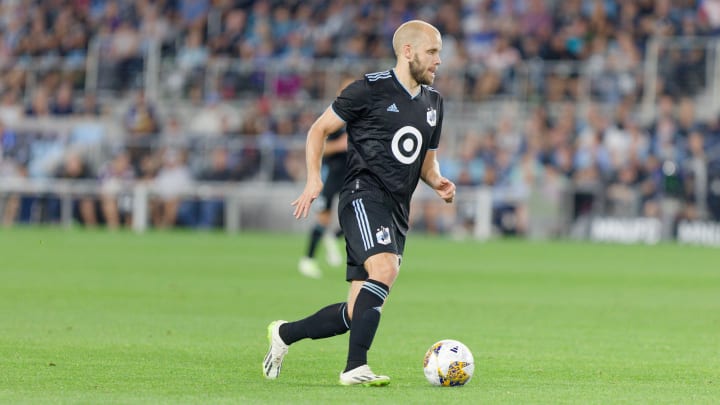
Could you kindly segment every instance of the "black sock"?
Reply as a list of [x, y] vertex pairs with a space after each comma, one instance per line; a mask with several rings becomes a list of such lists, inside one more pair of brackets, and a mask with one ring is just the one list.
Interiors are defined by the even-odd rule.
[[330, 305], [320, 310], [314, 314], [301, 320], [284, 324], [280, 326], [279, 331], [280, 336], [285, 343], [289, 345], [304, 338], [318, 339], [330, 337], [337, 335], [343, 334], [349, 330], [350, 326], [350, 320], [348, 316], [347, 304], [344, 302]]
[[318, 244], [322, 237], [326, 229], [322, 225], [316, 224], [311, 233], [310, 238], [310, 243], [307, 252], [307, 257], [313, 258]]
[[370, 347], [379, 324], [381, 312], [381, 308], [389, 292], [389, 288], [384, 284], [378, 281], [368, 279], [366, 280], [357, 296], [353, 311], [353, 315], [352, 326], [350, 336], [346, 372], [362, 365], [367, 364], [367, 353]]

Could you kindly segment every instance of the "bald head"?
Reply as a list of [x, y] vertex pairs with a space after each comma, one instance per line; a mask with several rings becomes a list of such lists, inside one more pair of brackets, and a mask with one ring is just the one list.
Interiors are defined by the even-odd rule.
[[410, 45], [413, 49], [417, 49], [420, 43], [427, 41], [431, 41], [436, 38], [440, 39], [440, 32], [432, 25], [420, 20], [412, 20], [401, 25], [395, 32], [393, 38], [393, 46], [395, 54], [399, 57], [402, 53], [405, 45]]

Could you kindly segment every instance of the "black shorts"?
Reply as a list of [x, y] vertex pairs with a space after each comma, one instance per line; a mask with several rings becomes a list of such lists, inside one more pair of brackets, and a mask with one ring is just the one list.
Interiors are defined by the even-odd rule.
[[398, 261], [402, 257], [406, 236], [398, 231], [394, 223], [392, 205], [387, 201], [369, 192], [361, 192], [353, 195], [351, 199], [340, 208], [339, 219], [346, 241], [347, 263], [346, 280], [365, 280], [369, 277], [363, 263], [370, 257], [379, 253], [392, 253], [398, 255]]
[[324, 182], [323, 188], [318, 199], [318, 206], [321, 210], [330, 211], [332, 208], [334, 198], [338, 195], [343, 186], [345, 174], [345, 170], [334, 170], [331, 167], [328, 175]]

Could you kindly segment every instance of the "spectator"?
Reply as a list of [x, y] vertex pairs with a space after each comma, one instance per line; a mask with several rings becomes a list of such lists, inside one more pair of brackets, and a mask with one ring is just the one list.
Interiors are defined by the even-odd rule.
[[[90, 167], [82, 156], [75, 152], [69, 152], [65, 157], [61, 166], [55, 173], [56, 178], [68, 180], [90, 180], [95, 178]], [[93, 227], [97, 225], [97, 220], [95, 200], [91, 195], [84, 195], [73, 198], [72, 205], [73, 217], [77, 219], [87, 227]], [[50, 200], [50, 210], [55, 218], [59, 217], [60, 201], [56, 198]]]
[[281, 49], [287, 44], [288, 39], [297, 26], [291, 18], [290, 10], [284, 3], [277, 3], [272, 10], [271, 26], [271, 30], [273, 38], [279, 45]]
[[[0, 178], [7, 184], [11, 184], [23, 180], [27, 175], [22, 163], [18, 161], [18, 143], [17, 134], [5, 126], [0, 119]], [[3, 209], [0, 213], [0, 225], [5, 226], [9, 226], [13, 224], [18, 217], [20, 206], [20, 195], [15, 193], [11, 193], [7, 195], [0, 194], [0, 198], [4, 200], [4, 204], [0, 203]]]
[[499, 118], [495, 134], [496, 146], [501, 149], [514, 156], [520, 152], [523, 141], [523, 135], [519, 132], [515, 126], [516, 120], [511, 113], [505, 113]]
[[103, 109], [99, 102], [95, 93], [91, 92], [85, 92], [82, 97], [82, 98], [78, 112], [82, 115], [89, 117], [99, 117], [103, 115]]
[[652, 153], [662, 160], [676, 161], [680, 156], [680, 151], [677, 145], [680, 139], [679, 134], [678, 127], [674, 121], [670, 118], [664, 117], [659, 121], [655, 132], [652, 136]]
[[686, 146], [687, 150], [685, 154], [686, 158], [683, 162], [681, 168], [684, 175], [683, 183], [684, 187], [684, 197], [686, 204], [681, 215], [684, 219], [691, 220], [699, 220], [707, 218], [708, 178], [708, 160], [705, 150], [705, 138], [703, 133], [697, 130], [693, 130], [688, 134]]
[[532, 36], [544, 40], [552, 34], [552, 17], [549, 11], [546, 7], [546, 0], [527, 0], [527, 9], [520, 17], [521, 34], [525, 36]]
[[492, 50], [497, 32], [497, 24], [496, 19], [491, 10], [492, 1], [482, 0], [474, 3], [476, 5], [467, 12], [462, 21], [462, 25], [466, 40], [465, 45], [468, 55], [472, 61], [479, 62]]
[[203, 105], [197, 106], [194, 117], [190, 121], [188, 129], [192, 135], [198, 135], [207, 138], [216, 138], [224, 136], [235, 131], [236, 127], [233, 126], [233, 116], [236, 116], [227, 106], [222, 103], [218, 94], [212, 93], [206, 97]]
[[161, 229], [173, 227], [178, 223], [185, 225], [192, 225], [193, 219], [186, 209], [188, 205], [183, 203], [186, 194], [192, 190], [193, 179], [183, 152], [167, 148], [162, 155], [162, 165], [152, 182], [156, 196], [151, 202], [151, 216], [153, 225]]
[[[210, 162], [210, 166], [199, 175], [199, 180], [213, 182], [227, 182], [233, 180], [233, 175], [230, 169], [229, 160], [229, 152], [227, 148], [223, 147], [216, 147], [212, 152]], [[199, 201], [198, 226], [203, 229], [207, 229], [221, 226], [223, 222], [224, 201], [221, 196], [209, 196]]]
[[121, 151], [114, 156], [111, 161], [107, 163], [100, 169], [99, 174], [100, 197], [101, 207], [105, 222], [108, 228], [114, 230], [119, 228], [121, 224], [129, 226], [132, 220], [132, 196], [128, 187], [131, 181], [135, 180], [135, 173], [131, 165], [129, 156], [126, 151]]
[[717, 36], [720, 32], [720, 0], [701, 0], [698, 9], [698, 18], [700, 25], [706, 29], [711, 35]]
[[234, 162], [231, 161], [230, 166], [231, 164], [232, 179], [236, 181], [246, 180], [257, 176], [260, 170], [261, 159], [260, 154], [260, 150], [256, 144], [249, 142], [243, 146], [234, 158]]
[[635, 118], [630, 118], [625, 122], [624, 129], [629, 138], [629, 143], [628, 156], [629, 162], [639, 167], [648, 157], [650, 153], [650, 137], [648, 133], [640, 124], [639, 120]]
[[465, 134], [461, 142], [456, 158], [447, 157], [442, 159], [444, 165], [441, 171], [458, 186], [476, 186], [482, 184], [485, 170], [484, 164], [478, 155], [478, 146], [480, 142], [479, 135], [471, 131]]
[[141, 8], [140, 13], [142, 17], [139, 28], [139, 33], [143, 42], [142, 47], [147, 48], [151, 43], [150, 41], [157, 43], [163, 48], [169, 47], [169, 43], [172, 39], [173, 29], [168, 20], [168, 16], [161, 13], [160, 4], [154, 4], [150, 2], [146, 2]]
[[625, 164], [618, 170], [610, 180], [607, 189], [608, 208], [607, 213], [612, 216], [627, 217], [633, 217], [639, 215], [639, 197], [637, 189], [638, 179], [638, 172], [635, 166], [630, 164]]
[[244, 33], [246, 27], [247, 15], [246, 11], [242, 9], [233, 9], [228, 12], [224, 19], [222, 30], [219, 34], [209, 39], [209, 47], [213, 55], [230, 56], [234, 56], [238, 46], [242, 41]]
[[115, 90], [125, 90], [130, 88], [139, 84], [138, 77], [143, 65], [143, 58], [141, 54], [141, 39], [137, 31], [129, 21], [122, 20], [117, 28], [112, 35], [110, 45], [110, 57], [116, 68], [116, 75], [117, 80]]
[[50, 114], [50, 102], [48, 94], [47, 89], [43, 87], [39, 87], [34, 91], [31, 102], [27, 107], [25, 111], [25, 115], [37, 118], [46, 117]]
[[[16, 10], [13, 14], [9, 9], [6, 15], [16, 17], [14, 18], [8, 18], [3, 28], [4, 34], [3, 42], [5, 50], [9, 53], [8, 57], [11, 57], [19, 55], [18, 48], [21, 42], [27, 34], [25, 31], [24, 22], [25, 24], [24, 18], [20, 18]], [[11, 59], [7, 58], [4, 63], [8, 63]], [[1, 68], [3, 63], [0, 63]]]
[[[4, 61], [9, 60], [12, 54], [12, 51], [8, 45], [7, 41], [6, 41], [2, 32], [0, 30], [0, 61]], [[0, 63], [5, 64], [1, 62], [0, 62]]]
[[655, 155], [649, 155], [642, 168], [642, 174], [639, 187], [642, 207], [642, 216], [659, 218], [661, 214], [661, 207], [660, 200], [661, 200], [664, 177], [662, 171], [661, 162]]
[[190, 30], [195, 29], [201, 29], [205, 26], [207, 15], [210, 9], [210, 0], [179, 0], [180, 23], [182, 27]]
[[682, 139], [687, 139], [690, 133], [699, 127], [699, 123], [696, 116], [695, 102], [690, 97], [683, 97], [679, 102], [677, 114], [677, 134]]
[[144, 92], [141, 90], [135, 93], [134, 100], [125, 113], [124, 122], [124, 126], [127, 132], [127, 143], [131, 161], [136, 170], [139, 171], [139, 165], [143, 158], [151, 153], [158, 136], [160, 129], [160, 122], [154, 104], [150, 103], [146, 98]]
[[57, 116], [70, 116], [75, 113], [72, 85], [67, 82], [63, 82], [60, 86], [50, 108], [50, 114]]
[[99, 27], [107, 28], [111, 32], [115, 32], [121, 24], [123, 20], [123, 16], [121, 14], [120, 6], [117, 0], [108, 0], [97, 5], [97, 14], [93, 20], [96, 29], [100, 29]]
[[187, 74], [192, 74], [205, 65], [209, 55], [207, 49], [203, 43], [202, 33], [196, 29], [189, 32], [185, 37], [184, 46], [180, 48], [177, 57], [177, 64], [179, 68]]
[[7, 125], [13, 125], [18, 123], [21, 119], [24, 113], [22, 106], [18, 99], [18, 92], [12, 89], [8, 89], [2, 93], [0, 100], [0, 121]]
[[262, 135], [262, 140], [273, 147], [274, 160], [273, 181], [293, 181], [301, 179], [304, 172], [304, 157], [301, 156], [304, 152], [291, 148], [293, 135], [296, 135], [293, 118], [288, 115], [277, 118], [278, 119], [274, 126], [275, 131], [269, 131]]
[[54, 35], [58, 43], [59, 52], [65, 59], [66, 66], [76, 69], [82, 68], [86, 58], [88, 43], [88, 27], [73, 16], [73, 10], [69, 8], [64, 8], [59, 11], [54, 23]]
[[160, 136], [159, 142], [159, 146], [164, 149], [185, 150], [191, 147], [191, 141], [190, 136], [184, 127], [179, 116], [174, 114], [167, 117]]
[[56, 45], [55, 40], [48, 32], [46, 28], [47, 24], [46, 17], [40, 10], [36, 10], [31, 17], [29, 31], [24, 33], [18, 43], [17, 50], [20, 55], [37, 57], [47, 55], [54, 50]]
[[504, 86], [508, 86], [511, 82], [511, 78], [513, 73], [513, 69], [520, 60], [520, 54], [518, 50], [511, 45], [508, 38], [501, 36], [495, 40], [494, 46], [483, 59], [485, 69], [476, 84], [474, 91], [475, 99], [482, 100], [497, 93]]

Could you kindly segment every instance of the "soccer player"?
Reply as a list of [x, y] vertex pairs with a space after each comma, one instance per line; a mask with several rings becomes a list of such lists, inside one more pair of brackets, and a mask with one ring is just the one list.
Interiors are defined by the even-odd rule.
[[[347, 147], [347, 135], [344, 126], [329, 135], [325, 143], [322, 162], [327, 174], [318, 202], [321, 206], [320, 210], [316, 215], [316, 222], [310, 233], [310, 242], [305, 256], [300, 259], [298, 266], [299, 272], [307, 277], [318, 278], [322, 277], [322, 272], [315, 259], [316, 249], [321, 239], [325, 241], [326, 260], [332, 266], [340, 266], [342, 259], [337, 243], [337, 239], [343, 236], [342, 229], [335, 232], [325, 232], [331, 221], [332, 206], [335, 198], [340, 192], [346, 175]], [[340, 88], [340, 92], [349, 84], [351, 80], [344, 80]]]
[[327, 136], [345, 125], [348, 133], [348, 174], [341, 193], [338, 207], [340, 224], [345, 235], [347, 256], [346, 278], [350, 285], [347, 301], [326, 306], [308, 317], [294, 322], [274, 321], [268, 326], [269, 350], [263, 362], [263, 372], [268, 379], [277, 378], [289, 346], [303, 338], [320, 339], [342, 334], [350, 330], [347, 363], [339, 378], [341, 385], [385, 386], [390, 382], [390, 377], [375, 374], [367, 364], [367, 355], [379, 325], [382, 307], [398, 274], [407, 231], [411, 196], [421, 178], [447, 203], [454, 201], [455, 184], [441, 175], [436, 157], [443, 117], [443, 102], [439, 93], [430, 87], [440, 64], [441, 36], [437, 29], [426, 22], [414, 20], [400, 25], [393, 37], [393, 47], [398, 61], [392, 70], [369, 74], [348, 86], [313, 124], [308, 133], [306, 146], [307, 180], [303, 193], [292, 203], [296, 219], [307, 217], [312, 202], [319, 196], [323, 186], [320, 175], [323, 146]]

